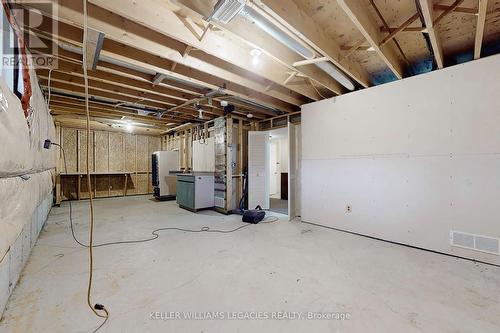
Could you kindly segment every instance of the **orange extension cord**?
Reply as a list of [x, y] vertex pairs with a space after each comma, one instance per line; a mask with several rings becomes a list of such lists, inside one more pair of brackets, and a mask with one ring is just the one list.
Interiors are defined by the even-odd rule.
[[96, 328], [95, 332], [101, 328], [107, 321], [109, 317], [109, 312], [103, 305], [99, 304], [92, 305], [92, 293], [93, 271], [93, 243], [94, 221], [94, 210], [91, 186], [90, 171], [89, 167], [90, 165], [90, 128], [91, 130], [90, 121], [89, 102], [88, 93], [89, 87], [88, 83], [87, 64], [87, 29], [88, 25], [87, 4], [87, 0], [83, 0], [84, 29], [83, 38], [83, 70], [84, 74], [85, 96], [86, 124], [86, 138], [87, 142], [86, 149], [86, 170], [90, 212], [89, 217], [89, 222], [90, 226], [89, 231], [89, 273], [87, 295], [87, 304], [96, 316], [103, 318], [105, 319], [100, 326]]

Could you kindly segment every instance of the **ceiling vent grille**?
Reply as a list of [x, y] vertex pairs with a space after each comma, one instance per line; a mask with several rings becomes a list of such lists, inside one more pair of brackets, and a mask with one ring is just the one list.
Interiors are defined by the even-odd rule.
[[208, 21], [212, 20], [212, 19], [222, 23], [226, 24], [240, 12], [245, 5], [246, 0], [219, 0], [216, 4], [212, 13], [208, 18]]
[[453, 246], [473, 250], [487, 253], [491, 254], [500, 255], [500, 239], [498, 238], [479, 235], [456, 231], [450, 231], [450, 244]]

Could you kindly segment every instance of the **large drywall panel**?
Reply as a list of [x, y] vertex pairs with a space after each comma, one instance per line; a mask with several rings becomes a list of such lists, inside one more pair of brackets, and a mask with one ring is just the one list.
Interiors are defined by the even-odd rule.
[[500, 70], [500, 56], [494, 56], [441, 70], [302, 106], [302, 220], [446, 253], [499, 264], [500, 256], [450, 246], [450, 231], [454, 230], [493, 237], [500, 237], [500, 207], [497, 202], [500, 195], [500, 100], [498, 96], [498, 74]]

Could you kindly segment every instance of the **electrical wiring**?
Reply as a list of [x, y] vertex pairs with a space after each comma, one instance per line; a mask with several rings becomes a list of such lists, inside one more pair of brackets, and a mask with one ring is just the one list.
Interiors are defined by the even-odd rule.
[[[87, 142], [86, 149], [86, 164], [87, 186], [89, 197], [89, 205], [90, 209], [89, 218], [89, 243], [88, 247], [89, 253], [89, 269], [87, 295], [87, 303], [89, 307], [95, 315], [104, 319], [103, 323], [93, 332], [97, 332], [106, 323], [109, 318], [109, 312], [104, 305], [97, 303], [92, 306], [92, 293], [93, 271], [93, 243], [94, 221], [94, 210], [91, 186], [90, 171], [89, 167], [90, 165], [90, 140], [90, 127], [89, 94], [88, 72], [87, 63], [88, 20], [87, 5], [87, 0], [83, 0], [83, 50], [82, 61], [84, 78], [85, 96], [86, 126], [86, 138]], [[105, 314], [100, 313], [101, 311]]]
[[[244, 224], [244, 225], [237, 227], [233, 229], [226, 230], [212, 229], [208, 226], [204, 226], [199, 229], [188, 229], [184, 228], [172, 227], [159, 228], [151, 231], [152, 237], [143, 239], [131, 240], [108, 242], [97, 244], [93, 244], [93, 248], [95, 248], [113, 245], [128, 244], [134, 244], [147, 242], [152, 241], [160, 237], [158, 232], [163, 231], [178, 231], [192, 233], [200, 233], [204, 232], [211, 233], [231, 233], [252, 225], [253, 224]], [[86, 248], [90, 245], [85, 244], [79, 240], [76, 236], [74, 229], [73, 216], [72, 201], [68, 199], [69, 207], [69, 214], [70, 228], [72, 236], [75, 242], [79, 245]], [[51, 144], [58, 146], [62, 151], [65, 173], [67, 173], [67, 166], [65, 152], [62, 146], [56, 143]], [[273, 216], [269, 216], [269, 217], [259, 223], [272, 223], [277, 222], [280, 218]]]

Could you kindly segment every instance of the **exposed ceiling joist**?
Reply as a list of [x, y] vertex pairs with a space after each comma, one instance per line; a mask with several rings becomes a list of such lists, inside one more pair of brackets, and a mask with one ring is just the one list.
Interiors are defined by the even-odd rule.
[[474, 59], [479, 59], [481, 55], [481, 51], [483, 38], [484, 34], [484, 29], [488, 4], [488, 0], [479, 0], [478, 13], [477, 21], [476, 26], [475, 40], [474, 55]]
[[92, 28], [88, 27], [87, 30], [87, 45], [86, 49], [87, 57], [86, 56], [87, 62], [87, 68], [90, 70], [96, 70], [97, 65], [104, 40], [104, 33]]
[[384, 38], [380, 43], [380, 47], [384, 45], [393, 39], [398, 34], [419, 18], [419, 14], [415, 13], [413, 16], [408, 19], [398, 27], [390, 32], [389, 35]]
[[[111, 31], [117, 29], [108, 24], [111, 10], [114, 15], [119, 15], [131, 21], [190, 46], [223, 60], [243, 71], [249, 71], [275, 83], [281, 84], [286, 67], [262, 53], [258, 67], [253, 64], [249, 47], [242, 47], [242, 43], [237, 43], [231, 40], [230, 36], [226, 36], [222, 33], [214, 34], [207, 34], [202, 42], [189, 31], [176, 14], [172, 11], [167, 2], [162, 2], [150, 0], [143, 0], [139, 2], [132, 0], [91, 0], [92, 5], [89, 11], [90, 16], [89, 21], [94, 26], [99, 25], [109, 38], [131, 45], [136, 45], [147, 50], [152, 53], [164, 56], [174, 61], [199, 68], [204, 57], [202, 52], [198, 52], [195, 57], [187, 56], [184, 60], [181, 53], [170, 54], [166, 51], [164, 45], [158, 44], [135, 31], [136, 27], [128, 23], [126, 37]], [[320, 99], [316, 92], [306, 83], [294, 85], [288, 89], [314, 100]], [[246, 75], [240, 75], [239, 82], [249, 81]], [[67, 8], [66, 1], [75, 2], [68, 0], [62, 0], [58, 3]], [[202, 29], [194, 24], [192, 29]], [[77, 9], [73, 3], [69, 8]], [[261, 87], [260, 92], [266, 87]], [[149, 36], [155, 35], [149, 32]], [[103, 8], [108, 10], [103, 12]]]
[[[294, 63], [303, 60], [304, 58], [260, 29], [256, 29], [256, 25], [241, 15], [236, 15], [231, 21], [225, 24], [218, 24], [219, 28], [228, 32], [239, 38], [243, 42], [264, 52], [277, 61], [288, 67], [288, 69], [293, 69]], [[301, 73], [307, 76], [321, 86], [336, 94], [340, 94], [344, 92], [343, 88], [339, 83], [317, 67], [313, 66], [305, 66], [300, 69]], [[183, 10], [189, 10], [192, 14], [197, 16], [201, 19], [210, 15], [213, 8], [209, 2], [193, 0], [179, 0], [178, 3], [182, 5]]]
[[443, 51], [440, 38], [435, 28], [434, 22], [435, 18], [435, 13], [433, 5], [433, 0], [418, 0], [420, 4], [425, 25], [427, 29], [432, 48], [436, 63], [439, 69], [444, 67]]
[[380, 47], [379, 44], [383, 39], [380, 29], [375, 20], [372, 16], [367, 7], [358, 0], [337, 0], [338, 3], [347, 15], [377, 53], [379, 56], [399, 80], [403, 77], [403, 67], [398, 57], [393, 43], [388, 43]]
[[[183, 43], [172, 40], [168, 37], [157, 33], [99, 7], [91, 6], [89, 22], [107, 33], [101, 54], [139, 66], [152, 69], [151, 63], [162, 64], [156, 71], [187, 81], [194, 81], [211, 89], [216, 89], [224, 85], [233, 94], [259, 101], [285, 111], [292, 112], [298, 110], [291, 105], [302, 105], [307, 99], [289, 89], [277, 86], [269, 92], [263, 93], [269, 81], [259, 79], [253, 74], [224, 62], [202, 52], [197, 52], [198, 55], [202, 55], [201, 59], [189, 56], [183, 58], [181, 52], [187, 47]], [[61, 0], [58, 18], [59, 22], [58, 37], [78, 45], [82, 40], [81, 23], [81, 14], [78, 10], [81, 4], [65, 0]], [[50, 31], [50, 21], [46, 20], [47, 27], [41, 26], [36, 29], [43, 31]], [[171, 71], [172, 64], [176, 62], [180, 63], [176, 66], [175, 71]], [[134, 31], [130, 31], [130, 25], [134, 27]], [[225, 69], [220, 67], [219, 65], [228, 67]], [[98, 17], [93, 19], [92, 15]], [[135, 47], [140, 45], [141, 49]]]
[[310, 45], [322, 55], [326, 57], [336, 66], [357, 82], [364, 87], [369, 87], [371, 84], [370, 75], [357, 63], [342, 57], [342, 52], [340, 47], [331, 36], [326, 35], [322, 29], [316, 24], [312, 18], [308, 15], [294, 2], [285, 2], [278, 0], [261, 0], [258, 4], [261, 9], [293, 33], [298, 36]]

